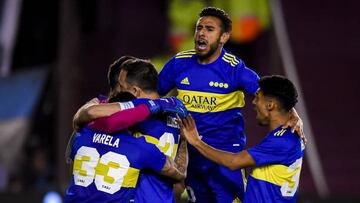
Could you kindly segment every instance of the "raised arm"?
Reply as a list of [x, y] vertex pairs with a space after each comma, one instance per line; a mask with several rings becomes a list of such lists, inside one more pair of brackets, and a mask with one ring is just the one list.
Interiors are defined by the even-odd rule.
[[101, 131], [103, 132], [112, 133], [129, 127], [145, 120], [149, 117], [150, 113], [149, 109], [148, 108], [145, 104], [143, 104], [133, 108], [119, 111], [109, 116], [99, 118], [95, 120], [88, 125], [88, 127], [92, 129]]
[[114, 103], [100, 104], [98, 99], [94, 98], [81, 107], [76, 113], [73, 118], [73, 128], [76, 132], [77, 131], [83, 127], [84, 125], [93, 120], [102, 117], [108, 116], [120, 110], [120, 106], [116, 103]]
[[202, 155], [218, 164], [222, 165], [232, 170], [236, 170], [237, 169], [256, 165], [255, 161], [248, 152], [244, 150], [238, 153], [234, 153], [222, 151], [214, 148], [208, 145], [202, 141], [197, 131], [195, 122], [193, 118], [189, 114], [184, 120], [178, 119], [179, 123], [182, 133], [186, 138], [189, 144], [193, 145]]

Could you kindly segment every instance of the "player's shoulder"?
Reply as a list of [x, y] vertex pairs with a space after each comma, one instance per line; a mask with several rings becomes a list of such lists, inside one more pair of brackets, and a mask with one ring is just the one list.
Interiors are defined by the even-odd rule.
[[223, 52], [222, 56], [221, 57], [222, 61], [226, 62], [231, 67], [238, 67], [238, 66], [243, 64], [242, 60], [238, 57], [230, 52], [224, 49]]
[[178, 61], [179, 60], [185, 60], [191, 58], [196, 55], [196, 53], [194, 49], [192, 49], [188, 50], [182, 51], [176, 54], [173, 58]]
[[279, 127], [270, 133], [270, 137], [273, 139], [277, 139], [279, 143], [280, 142], [286, 145], [286, 146], [290, 146], [297, 145], [301, 143], [301, 139], [300, 138], [296, 133], [291, 131], [291, 128], [285, 128]]

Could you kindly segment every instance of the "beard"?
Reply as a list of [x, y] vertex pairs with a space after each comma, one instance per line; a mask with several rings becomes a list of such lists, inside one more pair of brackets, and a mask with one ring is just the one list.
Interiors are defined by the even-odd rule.
[[210, 45], [210, 50], [207, 52], [203, 54], [200, 53], [196, 51], [198, 53], [196, 53], [198, 56], [199, 60], [205, 60], [209, 58], [213, 55], [214, 55], [214, 54], [221, 45], [220, 40], [220, 38], [218, 38], [218, 39], [215, 43], [211, 44]]

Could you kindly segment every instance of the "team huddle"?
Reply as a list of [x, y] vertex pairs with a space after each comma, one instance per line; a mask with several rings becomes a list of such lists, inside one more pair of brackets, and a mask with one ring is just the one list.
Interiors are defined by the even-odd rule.
[[[109, 93], [107, 97], [102, 96], [91, 100], [80, 108], [74, 116], [73, 123], [74, 132], [67, 147], [67, 160], [71, 167], [72, 175], [71, 183], [66, 192], [66, 202], [178, 202], [182, 193], [186, 190], [189, 202], [198, 202], [202, 203], [215, 202], [227, 203], [236, 202], [295, 202], [301, 169], [305, 138], [302, 131], [302, 123], [294, 108], [297, 101], [297, 92], [292, 82], [282, 76], [266, 76], [261, 78], [254, 71], [247, 67], [242, 60], [223, 48], [231, 34], [231, 20], [223, 10], [212, 7], [202, 9], [196, 24], [194, 38], [194, 50], [182, 51], [170, 59], [159, 74], [150, 61], [130, 56], [123, 56], [110, 65], [108, 73]], [[254, 96], [253, 102], [257, 122], [261, 125], [268, 127], [268, 133], [258, 145], [245, 149], [246, 140], [244, 132], [244, 123], [241, 109], [245, 104], [245, 94]], [[166, 96], [172, 89], [177, 89], [177, 96]], [[245, 168], [251, 168], [248, 178], [245, 177]]]

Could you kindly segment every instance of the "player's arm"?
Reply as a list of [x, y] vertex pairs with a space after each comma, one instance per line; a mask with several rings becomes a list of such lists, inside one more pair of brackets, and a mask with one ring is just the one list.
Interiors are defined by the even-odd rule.
[[171, 178], [178, 181], [183, 181], [186, 177], [186, 173], [180, 171], [177, 167], [175, 162], [168, 156], [166, 156], [166, 161], [163, 167], [160, 172], [160, 174]]
[[187, 170], [188, 162], [188, 155], [187, 144], [186, 139], [181, 138], [180, 141], [178, 152], [175, 158], [175, 162], [177, 166], [177, 167], [182, 173], [186, 174]]
[[76, 132], [77, 131], [83, 127], [83, 125], [84, 125], [93, 120], [100, 117], [108, 116], [120, 110], [120, 106], [116, 103], [100, 104], [98, 99], [94, 98], [81, 107], [76, 113], [73, 118], [73, 128]]
[[197, 131], [195, 122], [193, 118], [189, 114], [184, 120], [177, 119], [179, 120], [179, 124], [181, 128], [182, 134], [186, 137], [187, 141], [197, 149], [202, 155], [218, 164], [222, 165], [232, 170], [234, 170], [250, 166], [255, 166], [256, 164], [255, 160], [251, 156], [246, 150], [244, 150], [238, 153], [234, 153], [222, 151], [214, 148], [208, 145], [202, 141]]
[[121, 111], [115, 113], [110, 116], [97, 119], [92, 123], [88, 126], [93, 129], [98, 130], [109, 133], [112, 133], [125, 128], [129, 127], [145, 120], [148, 116], [153, 115], [160, 113], [174, 113], [180, 115], [183, 119], [187, 114], [187, 109], [180, 100], [175, 97], [171, 97], [167, 98], [163, 98], [157, 99], [152, 100], [144, 98], [122, 103], [119, 103]]
[[112, 133], [127, 128], [145, 120], [150, 116], [150, 112], [146, 105], [142, 104], [133, 108], [119, 111], [109, 116], [99, 118], [90, 123], [89, 123], [88, 127], [92, 129], [108, 133]]
[[[175, 163], [177, 164], [179, 170], [186, 175], [187, 171], [188, 161], [188, 156], [187, 143], [185, 138], [181, 137], [179, 147], [178, 152], [175, 159]], [[180, 201], [181, 195], [185, 189], [185, 185], [183, 181], [179, 182], [174, 184], [174, 197]]]

